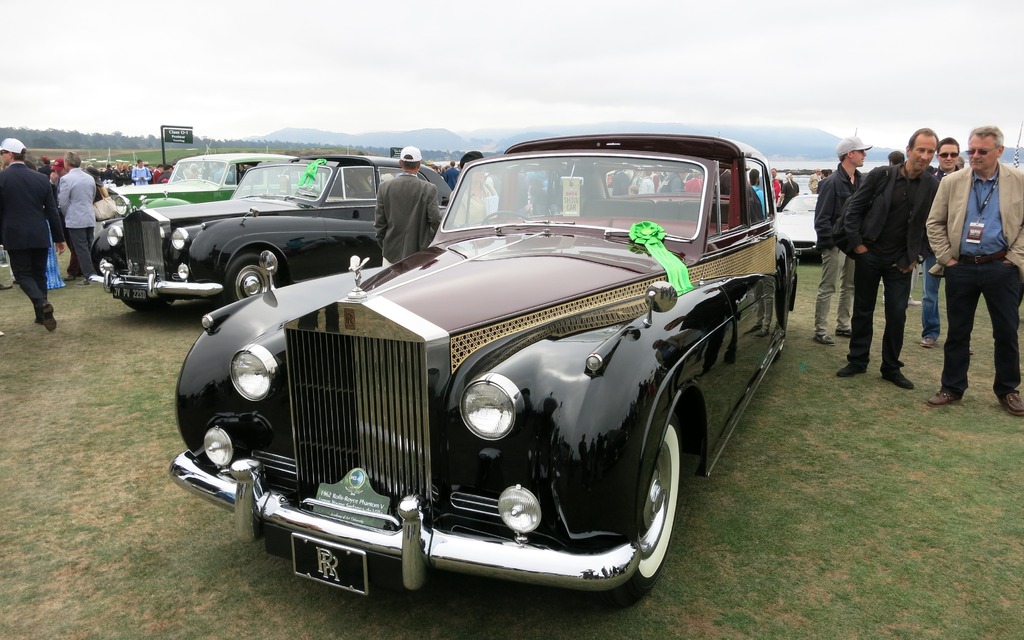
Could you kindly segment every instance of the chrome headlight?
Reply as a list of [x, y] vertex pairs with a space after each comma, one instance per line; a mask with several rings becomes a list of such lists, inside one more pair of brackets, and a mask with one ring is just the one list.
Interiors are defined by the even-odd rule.
[[204, 449], [208, 458], [215, 464], [221, 467], [226, 467], [231, 461], [233, 457], [233, 444], [229, 435], [221, 427], [213, 427], [207, 431], [204, 437]]
[[522, 488], [519, 484], [504, 490], [499, 497], [498, 504], [498, 511], [503, 522], [519, 535], [531, 532], [536, 529], [541, 520], [541, 510], [539, 500], [529, 490]]
[[119, 215], [123, 217], [133, 208], [130, 202], [124, 195], [116, 194], [114, 198], [115, 207]]
[[112, 225], [106, 228], [106, 234], [108, 245], [112, 247], [117, 245], [121, 240], [123, 236], [123, 228], [119, 225]]
[[171, 244], [174, 249], [180, 251], [184, 248], [189, 238], [189, 234], [185, 228], [176, 228], [171, 235]]
[[190, 274], [190, 270], [187, 264], [183, 263], [178, 266], [177, 271], [179, 278], [183, 281], [187, 280]]
[[464, 391], [460, 405], [462, 417], [465, 423], [474, 434], [486, 440], [497, 440], [508, 434], [513, 428], [517, 415], [523, 408], [523, 399], [520, 391], [513, 382], [503, 375], [491, 373], [483, 376], [472, 383]]
[[247, 399], [255, 401], [265, 398], [270, 392], [278, 367], [276, 359], [266, 348], [259, 345], [251, 344], [235, 354], [232, 360], [230, 369], [232, 382], [236, 390]]

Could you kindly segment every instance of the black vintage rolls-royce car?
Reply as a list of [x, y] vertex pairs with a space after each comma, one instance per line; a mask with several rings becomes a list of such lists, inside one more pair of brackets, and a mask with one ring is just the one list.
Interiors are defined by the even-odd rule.
[[180, 373], [176, 414], [186, 449], [170, 465], [172, 479], [191, 492], [233, 512], [235, 534], [245, 542], [263, 538], [268, 552], [291, 559], [296, 574], [366, 595], [373, 584], [419, 589], [432, 569], [574, 589], [606, 592], [615, 604], [628, 605], [652, 589], [662, 571], [673, 530], [683, 456], [692, 454], [699, 475], [708, 475], [764, 375], [783, 347], [796, 283], [794, 248], [774, 230], [774, 208], [747, 184], [751, 168], [767, 174], [768, 162], [754, 148], [717, 137], [601, 134], [521, 143], [494, 157], [466, 165], [432, 246], [388, 268], [345, 274], [279, 288], [209, 313]]
[[[263, 163], [248, 170], [229, 200], [155, 209], [144, 206], [106, 224], [93, 243], [92, 258], [103, 274], [105, 289], [134, 310], [157, 309], [176, 299], [215, 297], [223, 304], [268, 291], [268, 277], [258, 266], [259, 254], [270, 249], [278, 259], [278, 284], [282, 285], [346, 271], [351, 257], [358, 254], [375, 266], [382, 264], [373, 226], [377, 186], [401, 172], [396, 159], [364, 156], [333, 156], [324, 158], [303, 158], [281, 163]], [[422, 168], [420, 177], [437, 185], [439, 205], [444, 206], [451, 191], [436, 171]]]

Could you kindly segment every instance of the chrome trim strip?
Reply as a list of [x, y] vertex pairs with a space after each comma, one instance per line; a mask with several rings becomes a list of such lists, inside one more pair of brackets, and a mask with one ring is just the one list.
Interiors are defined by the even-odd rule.
[[111, 274], [104, 282], [104, 289], [109, 293], [114, 285], [128, 288], [145, 289], [149, 297], [158, 297], [162, 295], [187, 295], [207, 297], [214, 296], [221, 294], [224, 288], [222, 284], [214, 283], [197, 283], [166, 281], [142, 282]]
[[[248, 488], [237, 489], [239, 484], [261, 486], [261, 463], [247, 459], [236, 461], [232, 466], [233, 478], [211, 475], [200, 468], [187, 450], [176, 458], [169, 469], [172, 479], [188, 491], [224, 508], [235, 511], [236, 531], [247, 542], [251, 531], [258, 531], [263, 524], [272, 524], [289, 532], [310, 535], [328, 542], [401, 559], [403, 582], [409, 590], [423, 586], [429, 568], [532, 584], [585, 591], [610, 590], [628, 581], [638, 567], [640, 557], [636, 547], [627, 541], [600, 553], [575, 553], [462, 533], [434, 531], [424, 525], [425, 502], [417, 496], [408, 496], [398, 505], [403, 527], [400, 531], [381, 531], [338, 521], [295, 507], [282, 495], [270, 492], [260, 497], [255, 489], [249, 498]], [[241, 527], [241, 519], [253, 519], [251, 526]]]

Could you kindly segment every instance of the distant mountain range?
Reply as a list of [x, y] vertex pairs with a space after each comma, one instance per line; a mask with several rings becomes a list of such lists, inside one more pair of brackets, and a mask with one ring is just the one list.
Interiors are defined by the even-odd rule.
[[[590, 125], [538, 127], [527, 130], [501, 129], [478, 130], [461, 135], [446, 129], [422, 129], [407, 131], [384, 131], [355, 134], [298, 128], [281, 129], [262, 136], [255, 136], [244, 139], [251, 142], [268, 143], [274, 142], [339, 147], [372, 148], [376, 149], [414, 145], [426, 152], [446, 154], [452, 159], [458, 159], [464, 151], [478, 150], [488, 153], [499, 153], [513, 144], [526, 140], [566, 135], [622, 132], [715, 135], [742, 141], [758, 149], [771, 160], [836, 162], [835, 150], [840, 138], [819, 129], [796, 127], [780, 127], [632, 122], [612, 122]], [[891, 149], [876, 148], [872, 156], [884, 158]]]

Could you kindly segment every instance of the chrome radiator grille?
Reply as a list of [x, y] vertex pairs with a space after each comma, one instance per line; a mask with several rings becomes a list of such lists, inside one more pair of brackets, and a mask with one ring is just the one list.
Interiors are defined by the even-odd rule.
[[160, 222], [150, 219], [143, 213], [136, 213], [126, 217], [123, 222], [123, 226], [126, 258], [128, 262], [128, 275], [137, 276], [146, 276], [146, 266], [153, 266], [159, 274], [163, 271], [162, 248], [160, 234]]
[[401, 498], [412, 494], [429, 495], [430, 474], [426, 352], [424, 343], [352, 336], [333, 333], [286, 329], [286, 347], [292, 407], [292, 420], [300, 498], [315, 497], [319, 483], [336, 483], [357, 466], [365, 470], [375, 491], [392, 499], [391, 505], [394, 509]]

